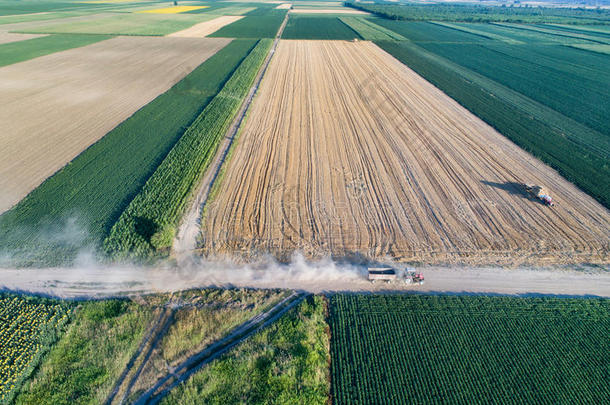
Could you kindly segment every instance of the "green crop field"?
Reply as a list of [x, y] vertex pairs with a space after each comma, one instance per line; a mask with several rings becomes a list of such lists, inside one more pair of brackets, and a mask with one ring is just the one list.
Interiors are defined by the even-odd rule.
[[116, 381], [140, 343], [153, 316], [152, 307], [141, 305], [125, 300], [87, 301], [79, 305], [65, 334], [51, 349], [31, 379], [25, 383], [15, 402], [17, 404], [103, 404]]
[[61, 301], [8, 294], [0, 294], [0, 404], [10, 403], [24, 381], [34, 371], [43, 355], [48, 351], [50, 346], [57, 340], [64, 325], [68, 322], [71, 309], [71, 305]]
[[351, 40], [355, 38], [360, 39], [358, 33], [351, 28], [345, 23], [335, 16], [325, 16], [295, 15], [291, 15], [288, 21], [282, 36], [285, 39], [304, 39], [327, 40]]
[[198, 23], [210, 20], [219, 16], [210, 14], [161, 14], [117, 13], [117, 14], [106, 17], [82, 21], [66, 22], [21, 30], [18, 32], [33, 33], [69, 33], [92, 34], [135, 35], [158, 36], [165, 35], [188, 28]]
[[376, 24], [366, 18], [358, 17], [340, 17], [339, 19], [357, 33], [362, 38], [366, 40], [377, 41], [393, 40], [400, 41], [407, 40], [403, 36]]
[[11, 252], [5, 265], [55, 265], [72, 261], [80, 250], [86, 247], [95, 247], [102, 242], [121, 213], [145, 183], [179, 138], [221, 88], [255, 44], [255, 40], [235, 40], [206, 61], [169, 90], [141, 109], [77, 157], [68, 165], [47, 180], [11, 210], [0, 216], [0, 245]]
[[599, 9], [543, 7], [504, 7], [456, 4], [370, 4], [349, 2], [345, 5], [361, 10], [370, 12], [382, 17], [394, 20], [427, 21], [483, 22], [510, 22], [525, 23], [550, 22], [564, 24], [607, 24], [610, 19], [610, 11], [605, 9]]
[[[610, 206], [610, 125], [607, 119], [607, 107], [610, 103], [610, 78], [606, 72], [610, 59], [604, 53], [570, 47], [582, 44], [583, 38], [574, 38], [575, 43], [565, 42], [565, 36], [557, 42], [548, 41], [551, 34], [488, 24], [454, 24], [443, 26], [434, 23], [393, 21], [376, 18], [373, 22], [407, 37], [411, 42], [377, 41], [379, 45], [520, 146], [548, 164], [606, 206]], [[590, 41], [588, 46], [604, 45]]]
[[243, 61], [229, 80], [179, 140], [117, 221], [104, 243], [106, 252], [117, 257], [125, 256], [146, 257], [159, 251], [164, 252], [171, 246], [176, 227], [194, 188], [198, 183], [211, 161], [217, 148], [254, 81], [256, 75], [272, 44], [271, 39], [262, 39]]
[[98, 35], [66, 35], [60, 34], [3, 44], [0, 44], [0, 67], [20, 62], [53, 53], [69, 49], [81, 47], [110, 38], [110, 36]]
[[275, 38], [285, 16], [285, 11], [277, 11], [270, 11], [262, 15], [247, 15], [243, 18], [222, 28], [208, 37], [246, 38]]
[[610, 386], [607, 380], [610, 361], [610, 300], [588, 299], [526, 298], [461, 296], [386, 295], [336, 295], [331, 298], [330, 306], [332, 395], [334, 404], [406, 403], [526, 403], [547, 404], [570, 403], [603, 404], [610, 396]]
[[322, 297], [312, 297], [284, 316], [271, 326], [251, 337], [174, 389], [161, 403], [166, 405], [173, 404], [204, 404], [238, 403], [257, 404], [327, 404], [330, 389], [328, 364], [329, 356], [327, 325], [324, 318], [325, 303]]

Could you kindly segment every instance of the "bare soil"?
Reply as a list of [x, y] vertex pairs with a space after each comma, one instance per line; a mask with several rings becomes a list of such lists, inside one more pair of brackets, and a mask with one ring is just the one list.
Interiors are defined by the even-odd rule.
[[230, 24], [235, 22], [243, 18], [243, 16], [222, 16], [212, 20], [200, 23], [197, 24], [187, 29], [173, 33], [168, 35], [170, 37], [181, 37], [200, 38], [205, 37], [217, 31], [223, 27]]
[[87, 46], [56, 53], [0, 68], [0, 97], [2, 101], [0, 112], [1, 143], [0, 156], [0, 213], [10, 208], [46, 179], [140, 108], [168, 89], [228, 43], [228, 39], [201, 39], [145, 37], [118, 37]]
[[[391, 257], [399, 261], [435, 264], [501, 265], [587, 263], [610, 263], [610, 212], [544, 164], [529, 155], [421, 77], [372, 43], [333, 41], [282, 41], [269, 66], [214, 201], [208, 204], [203, 222], [201, 249], [205, 256], [235, 255], [246, 260], [269, 253], [284, 261], [297, 250], [312, 258], [325, 256], [381, 258]], [[558, 203], [552, 209], [525, 195], [520, 183], [543, 185]]]
[[4, 44], [9, 43], [21, 41], [46, 36], [45, 34], [27, 34], [11, 33], [0, 31], [0, 44]]

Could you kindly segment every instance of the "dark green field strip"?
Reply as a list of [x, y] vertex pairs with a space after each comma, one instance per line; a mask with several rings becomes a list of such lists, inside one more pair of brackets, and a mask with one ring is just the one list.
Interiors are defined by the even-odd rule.
[[128, 256], [146, 258], [159, 252], [164, 254], [171, 246], [176, 228], [190, 197], [212, 160], [221, 140], [225, 134], [250, 88], [272, 44], [272, 39], [262, 39], [243, 61], [221, 90], [186, 131], [146, 183], [142, 189], [121, 215], [104, 242], [104, 246], [107, 253], [118, 258]]
[[361, 39], [360, 35], [337, 17], [323, 16], [291, 15], [284, 30], [282, 37], [284, 39], [302, 39], [325, 40], [351, 40], [355, 38]]
[[111, 36], [103, 35], [59, 34], [16, 42], [0, 44], [0, 66], [4, 66], [16, 63], [68, 49], [76, 48], [88, 45], [111, 38]]
[[590, 29], [585, 26], [565, 26], [549, 24], [541, 24], [537, 26], [547, 29], [555, 30], [559, 32], [563, 32], [572, 34], [585, 35], [591, 36], [595, 38], [602, 39], [606, 41], [610, 41], [610, 31], [605, 32], [601, 30]]
[[524, 149], [559, 171], [564, 177], [573, 182], [607, 207], [610, 207], [610, 166], [607, 157], [603, 157], [607, 150], [604, 145], [608, 144], [606, 136], [583, 126], [582, 135], [578, 130], [581, 125], [567, 117], [562, 120], [562, 115], [508, 89], [495, 82], [408, 42], [378, 42], [379, 46], [407, 65], [423, 77]]
[[241, 38], [274, 38], [276, 35], [280, 27], [285, 16], [285, 12], [270, 12], [269, 15], [248, 15], [241, 19], [220, 29], [208, 37]]
[[427, 22], [410, 22], [390, 20], [379, 18], [370, 18], [374, 23], [397, 33], [407, 38], [412, 41], [419, 42], [437, 42], [460, 43], [472, 43], [489, 42], [489, 39], [474, 34], [453, 29]]
[[82, 153], [64, 168], [48, 179], [11, 210], [0, 216], [0, 259], [3, 253], [8, 256], [11, 264], [40, 266], [70, 262], [79, 250], [86, 246], [100, 244], [121, 213], [145, 183], [179, 138], [221, 88], [233, 72], [254, 46], [255, 40], [235, 40], [206, 61], [169, 90], [142, 108], [96, 143]]
[[575, 33], [579, 33], [591, 35], [608, 39], [610, 39], [610, 26], [586, 26], [570, 25], [544, 24], [543, 26], [548, 28]]
[[545, 34], [562, 37], [566, 37], [572, 39], [577, 39], [589, 41], [598, 43], [609, 44], [610, 40], [599, 36], [595, 36], [590, 34], [580, 33], [576, 33], [563, 30], [555, 29], [552, 27], [544, 25], [532, 25], [516, 24], [494, 23], [494, 25], [506, 26], [513, 29], [532, 31]]
[[590, 299], [527, 298], [465, 296], [378, 295], [335, 295], [330, 300], [331, 367], [333, 404], [381, 404], [444, 403], [461, 404], [484, 403], [534, 403], [538, 404], [579, 403], [596, 404], [605, 402], [610, 395], [610, 386], [607, 382], [610, 359], [610, 300]]
[[[598, 66], [595, 72], [578, 72], [578, 59], [574, 58], [573, 66], [562, 67], [566, 60], [579, 52], [566, 47], [551, 46], [545, 52], [553, 51], [558, 55], [567, 54], [567, 56], [553, 58], [546, 55], [546, 60], [538, 61], [536, 50], [543, 46], [514, 46], [497, 43], [481, 45], [471, 44], [445, 44], [423, 43], [418, 44], [425, 49], [492, 79], [560, 112], [565, 115], [610, 137], [610, 120], [608, 120], [608, 107], [610, 103], [610, 84], [606, 70], [610, 59], [606, 58], [606, 63]], [[557, 61], [553, 67], [553, 60]]]

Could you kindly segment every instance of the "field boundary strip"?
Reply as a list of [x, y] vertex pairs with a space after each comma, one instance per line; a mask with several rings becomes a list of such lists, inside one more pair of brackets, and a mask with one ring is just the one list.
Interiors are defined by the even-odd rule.
[[156, 170], [140, 192], [132, 201], [114, 225], [104, 243], [106, 252], [115, 257], [133, 256], [143, 258], [170, 248], [175, 234], [176, 228], [194, 189], [200, 182], [233, 118], [239, 108], [273, 42], [269, 39], [262, 39], [244, 60], [221, 90], [187, 130]]

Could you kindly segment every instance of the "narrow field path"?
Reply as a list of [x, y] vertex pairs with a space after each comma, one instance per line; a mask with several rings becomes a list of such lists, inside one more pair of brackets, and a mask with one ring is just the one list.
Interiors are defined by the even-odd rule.
[[233, 122], [229, 128], [225, 137], [221, 142], [212, 163], [209, 167], [195, 195], [190, 208], [184, 217], [173, 242], [172, 251], [179, 259], [191, 253], [196, 248], [197, 242], [197, 237], [200, 233], [201, 217], [205, 206], [209, 198], [212, 187], [219, 174], [248, 110], [261, 83], [263, 77], [275, 52], [279, 40], [288, 20], [288, 14], [287, 14], [281, 25], [271, 48], [255, 79], [254, 84], [243, 102]]
[[162, 378], [151, 388], [140, 396], [134, 403], [139, 405], [150, 404], [157, 404], [175, 387], [186, 380], [204, 366], [216, 359], [261, 329], [270, 325], [292, 308], [304, 300], [310, 294], [293, 292], [290, 296], [285, 298], [268, 310], [253, 317], [235, 328], [225, 337], [215, 342], [199, 352], [191, 356], [173, 369], [172, 371]]
[[[154, 349], [166, 333], [173, 320], [173, 308], [164, 308], [153, 321], [148, 331], [119, 378], [116, 382], [113, 389], [105, 402], [106, 405], [114, 403], [117, 395], [126, 382], [127, 385], [123, 391], [120, 400], [115, 403], [123, 404], [128, 396], [133, 386], [137, 380], [141, 372]], [[127, 378], [139, 358], [143, 358], [134, 374], [130, 377], [128, 383]]]

